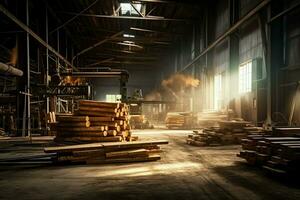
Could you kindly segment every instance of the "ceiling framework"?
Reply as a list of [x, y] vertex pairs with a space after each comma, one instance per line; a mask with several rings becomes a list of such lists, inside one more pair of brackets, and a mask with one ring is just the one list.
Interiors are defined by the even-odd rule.
[[[193, 24], [199, 22], [198, 17], [202, 7], [201, 2], [194, 0], [179, 1], [165, 0], [144, 0], [140, 1], [118, 0], [83, 0], [81, 1], [72, 1], [72, 5], [67, 1], [48, 1], [49, 7], [54, 10], [61, 23], [56, 25], [50, 32], [53, 33], [61, 28], [68, 29], [72, 34], [72, 40], [77, 42], [77, 47], [71, 63], [77, 66], [82, 71], [87, 71], [92, 68], [103, 67], [102, 66], [124, 68], [132, 67], [147, 68], [160, 66], [160, 62], [171, 52], [177, 42], [192, 30]], [[124, 3], [127, 6], [125, 11]]]

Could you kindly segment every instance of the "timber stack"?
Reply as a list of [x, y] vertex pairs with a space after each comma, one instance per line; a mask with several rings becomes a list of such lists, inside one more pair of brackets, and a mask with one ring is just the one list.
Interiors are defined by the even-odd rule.
[[250, 165], [260, 166], [264, 169], [273, 174], [280, 175], [289, 175], [296, 176], [300, 175], [299, 171], [300, 163], [300, 138], [298, 134], [300, 132], [300, 128], [275, 128], [271, 134], [263, 135], [250, 135], [245, 139], [243, 139], [242, 145], [242, 149], [237, 156], [245, 159]]
[[146, 119], [145, 115], [130, 115], [129, 117], [129, 121], [132, 129], [152, 129], [155, 127]]
[[165, 119], [166, 127], [169, 129], [187, 129], [192, 128], [195, 126], [197, 119], [197, 118], [193, 113], [189, 112], [169, 112], [168, 114], [167, 112], [166, 121]]
[[46, 153], [56, 154], [53, 160], [56, 163], [74, 163], [95, 164], [118, 163], [136, 162], [140, 162], [153, 161], [160, 160], [162, 150], [159, 145], [169, 144], [167, 140], [158, 140], [156, 141], [143, 141], [121, 142], [93, 143], [89, 144], [72, 145], [66, 146], [48, 147], [43, 150]]
[[64, 116], [58, 116], [57, 121], [57, 135], [55, 139], [56, 142], [73, 142], [77, 143], [102, 142], [111, 142], [130, 141], [132, 140], [128, 118], [128, 108], [126, 104], [120, 103], [112, 103], [95, 101], [87, 100], [83, 100], [78, 102], [78, 109], [74, 113], [74, 115]]
[[240, 144], [243, 138], [245, 138], [250, 134], [264, 132], [262, 128], [253, 126], [248, 122], [244, 121], [220, 121], [218, 127], [211, 127], [193, 131], [193, 134], [188, 135], [187, 143], [191, 145], [198, 146], [217, 146], [221, 145]]

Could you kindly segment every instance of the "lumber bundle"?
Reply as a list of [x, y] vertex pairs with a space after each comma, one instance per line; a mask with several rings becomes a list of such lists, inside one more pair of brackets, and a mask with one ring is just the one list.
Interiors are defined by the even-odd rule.
[[240, 144], [243, 138], [245, 138], [250, 134], [255, 134], [260, 133], [264, 134], [266, 132], [259, 127], [250, 126], [249, 122], [241, 121], [220, 121], [218, 127], [214, 127], [206, 128], [203, 129], [198, 131], [198, 130], [193, 131], [193, 134], [188, 135], [187, 143], [191, 145], [200, 146], [214, 146], [221, 145]]
[[271, 135], [250, 135], [242, 141], [242, 149], [237, 156], [245, 159], [249, 164], [254, 165], [261, 166], [268, 171], [276, 174], [285, 175], [300, 175], [299, 171], [300, 163], [300, 137], [296, 136], [296, 137], [287, 136], [283, 131], [280, 136], [276, 131]]
[[57, 116], [57, 135], [55, 141], [60, 143], [63, 142], [80, 143], [103, 142], [111, 142], [128, 141], [132, 140], [129, 123], [128, 116], [128, 108], [126, 104], [120, 103], [113, 103], [94, 101], [87, 100], [83, 100], [78, 102], [78, 110], [75, 111], [74, 115], [62, 116]]
[[154, 127], [154, 126], [150, 124], [150, 122], [146, 119], [145, 115], [130, 115], [129, 117], [129, 121], [132, 129], [153, 129]]
[[60, 163], [77, 163], [96, 164], [115, 163], [138, 162], [155, 161], [161, 159], [160, 154], [162, 151], [159, 145], [169, 144], [167, 140], [158, 140], [156, 141], [144, 141], [120, 142], [97, 143], [76, 145], [49, 147], [45, 148], [44, 152], [54, 154], [56, 155], [53, 161]]
[[200, 127], [212, 127], [217, 126], [219, 121], [229, 120], [227, 119], [229, 118], [228, 114], [220, 111], [203, 111], [205, 112], [198, 113], [197, 116], [197, 123], [199, 126]]
[[169, 129], [187, 129], [192, 128], [195, 126], [197, 119], [197, 118], [193, 113], [189, 112], [168, 112], [165, 120], [166, 126]]

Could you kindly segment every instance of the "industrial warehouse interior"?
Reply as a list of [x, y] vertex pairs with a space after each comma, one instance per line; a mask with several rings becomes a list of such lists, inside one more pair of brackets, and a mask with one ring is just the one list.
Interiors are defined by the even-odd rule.
[[256, 200], [300, 200], [300, 0], [63, 0], [0, 0], [0, 199], [93, 199], [104, 200], [119, 199], [145, 200], [152, 199], [189, 200], [193, 199]]

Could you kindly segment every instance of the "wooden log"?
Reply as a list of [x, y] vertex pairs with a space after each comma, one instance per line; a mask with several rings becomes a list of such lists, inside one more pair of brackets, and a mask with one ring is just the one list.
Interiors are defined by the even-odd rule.
[[105, 117], [117, 118], [119, 117], [119, 113], [111, 113], [103, 112], [99, 112], [84, 110], [76, 110], [75, 113], [77, 115], [82, 115], [86, 116], [86, 115], [90, 117], [91, 119], [92, 117], [90, 116], [95, 116], [100, 117], [98, 116]]
[[90, 127], [91, 125], [92, 124], [88, 121], [84, 122], [71, 122], [63, 121], [65, 122], [61, 122], [57, 123], [57, 127]]
[[58, 127], [58, 129], [57, 130], [61, 132], [88, 132], [97, 131], [95, 132], [103, 131], [105, 130], [105, 126], [94, 126], [92, 127]]
[[118, 125], [118, 123], [116, 122], [106, 122], [99, 121], [95, 122], [91, 122], [91, 126], [104, 126], [113, 127], [117, 127]]
[[114, 117], [98, 116], [100, 117], [89, 117], [89, 121], [92, 122], [114, 122], [114, 120], [115, 122]]
[[118, 120], [120, 119], [114, 121], [119, 125], [123, 125], [124, 124], [124, 120]]
[[108, 136], [117, 136], [117, 131], [115, 130], [108, 130], [107, 133]]
[[101, 137], [83, 137], [79, 136], [81, 137], [72, 137], [60, 138], [67, 142], [121, 142], [122, 140], [123, 139], [119, 136]]
[[57, 116], [57, 121], [60, 122], [84, 122], [89, 121], [89, 117], [87, 116]]
[[48, 147], [44, 148], [44, 152], [48, 153], [65, 152], [69, 152], [81, 150], [89, 150], [107, 148], [114, 148], [118, 149], [133, 148], [143, 148], [146, 146], [152, 146], [168, 144], [168, 141], [166, 140], [152, 140], [148, 141], [136, 141], [124, 143], [125, 142], [118, 142], [100, 143], [86, 144], [76, 145], [60, 146], [52, 147]]
[[113, 109], [109, 108], [95, 107], [90, 107], [80, 106], [78, 110], [83, 111], [99, 112], [108, 113], [118, 113], [118, 109], [116, 108], [111, 108]]
[[87, 106], [102, 107], [114, 108], [118, 108], [122, 105], [119, 103], [103, 102], [98, 101], [86, 100], [81, 100], [83, 101], [79, 101], [79, 106]]
[[105, 137], [109, 134], [108, 133], [107, 131], [91, 131], [81, 132], [77, 132], [73, 131], [75, 132], [58, 132], [57, 136], [62, 137]]

